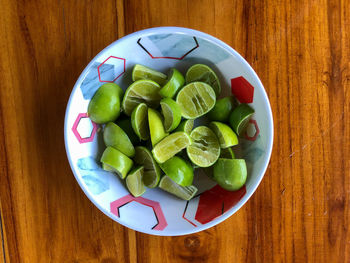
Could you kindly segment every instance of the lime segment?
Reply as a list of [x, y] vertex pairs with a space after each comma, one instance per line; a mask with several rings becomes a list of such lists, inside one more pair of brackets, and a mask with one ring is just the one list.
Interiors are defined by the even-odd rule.
[[187, 147], [187, 152], [188, 156], [192, 162], [196, 165], [200, 167], [208, 167], [212, 165], [216, 162], [219, 157], [220, 153], [220, 145], [217, 138], [215, 134], [212, 130], [205, 126], [199, 126], [192, 131], [190, 136], [193, 141], [191, 145]]
[[203, 82], [194, 82], [187, 85], [181, 89], [177, 96], [176, 101], [179, 105], [181, 109], [182, 116], [187, 119], [194, 119], [199, 117], [207, 113], [213, 108], [215, 104], [216, 96], [214, 90], [207, 84]]
[[168, 176], [176, 183], [182, 186], [188, 186], [192, 185], [194, 173], [193, 172], [193, 168], [190, 163], [189, 163], [183, 159], [177, 156], [174, 156], [165, 162], [161, 164], [160, 165], [161, 168], [167, 176]]
[[152, 151], [153, 155], [155, 159], [158, 163], [163, 163], [185, 148], [191, 144], [191, 139], [189, 135], [187, 133], [183, 132], [176, 132], [166, 137], [157, 144]]
[[114, 171], [112, 167], [104, 163], [102, 163], [102, 166], [103, 170], [110, 172], [113, 172]]
[[173, 100], [170, 98], [163, 98], [160, 103], [162, 111], [164, 118], [164, 122], [165, 132], [169, 132], [173, 130], [178, 126], [181, 121], [181, 109], [177, 103]]
[[117, 150], [112, 147], [107, 147], [103, 153], [101, 158], [101, 162], [107, 165], [123, 179], [125, 178], [128, 172], [129, 172], [133, 165], [133, 161], [124, 154]]
[[214, 166], [213, 171], [214, 180], [223, 188], [230, 191], [234, 191], [239, 189], [245, 184], [247, 177], [247, 172], [246, 163], [244, 159], [224, 159], [220, 158]]
[[159, 104], [161, 97], [159, 94], [160, 85], [155, 82], [151, 80], [138, 80], [131, 84], [127, 89], [124, 96], [122, 103], [122, 107], [125, 113], [130, 116], [135, 107], [141, 103], [146, 103], [147, 106], [155, 108], [159, 106]]
[[235, 157], [235, 155], [232, 149], [230, 148], [223, 148], [222, 150], [221, 148], [220, 157], [221, 158], [230, 159], [234, 159]]
[[229, 120], [230, 124], [233, 129], [239, 136], [243, 135], [248, 125], [249, 121], [251, 117], [254, 113], [254, 109], [252, 108], [247, 104], [240, 104], [240, 105], [236, 107], [230, 115]]
[[118, 150], [129, 157], [133, 157], [135, 154], [135, 149], [128, 136], [119, 126], [112, 122], [109, 122], [105, 127], [103, 133], [103, 137], [106, 147], [110, 146]]
[[133, 81], [142, 80], [151, 80], [156, 82], [160, 85], [164, 85], [166, 83], [167, 77], [166, 75], [162, 73], [148, 67], [138, 64], [136, 64], [133, 69], [132, 74], [132, 79]]
[[223, 123], [219, 122], [211, 122], [210, 125], [211, 130], [214, 132], [219, 140], [220, 146], [222, 148], [226, 148], [231, 147], [238, 144], [238, 140], [237, 136], [231, 128], [227, 125]]
[[234, 108], [235, 108], [237, 103], [235, 99], [231, 96], [220, 99], [218, 100], [217, 100], [215, 105], [211, 111], [207, 114], [208, 118], [213, 121], [228, 122], [230, 114]]
[[165, 85], [161, 88], [160, 92], [159, 92], [162, 97], [166, 97], [171, 98], [175, 96], [178, 91], [182, 88], [185, 82], [185, 80], [183, 76], [177, 69], [173, 68], [172, 67], [169, 79]]
[[134, 131], [139, 138], [143, 140], [147, 140], [149, 137], [148, 117], [148, 108], [146, 104], [144, 103], [140, 103], [132, 112], [131, 117], [131, 121], [132, 127]]
[[221, 88], [219, 80], [217, 76], [213, 70], [209, 67], [207, 65], [201, 64], [195, 64], [189, 68], [186, 74], [186, 84], [197, 81], [204, 82], [211, 86], [214, 90], [217, 96], [219, 96], [221, 92]]
[[127, 134], [129, 138], [133, 145], [134, 144], [138, 143], [141, 141], [135, 133], [132, 127], [131, 120], [129, 119], [124, 119], [122, 120], [118, 120], [116, 124]]
[[126, 185], [130, 193], [135, 197], [141, 196], [146, 190], [145, 186], [142, 180], [144, 170], [143, 166], [136, 168], [131, 171], [126, 178]]
[[176, 131], [182, 131], [187, 133], [190, 134], [193, 128], [194, 124], [194, 120], [190, 119], [191, 120], [186, 120], [182, 121], [176, 129]]
[[164, 176], [161, 180], [159, 186], [161, 189], [178, 197], [184, 200], [189, 200], [193, 198], [197, 192], [199, 190], [194, 186], [192, 185], [187, 187], [181, 186], [174, 182], [170, 177], [166, 176]]
[[148, 120], [149, 124], [150, 134], [152, 145], [153, 146], [154, 146], [161, 140], [168, 135], [165, 131], [163, 123], [162, 115], [161, 117], [160, 113], [153, 109], [149, 108], [148, 111]]

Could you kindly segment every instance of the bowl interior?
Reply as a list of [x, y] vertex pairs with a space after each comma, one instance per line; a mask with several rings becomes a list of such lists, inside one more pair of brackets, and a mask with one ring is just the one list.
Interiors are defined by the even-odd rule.
[[[106, 48], [91, 61], [79, 78], [72, 92], [67, 108], [65, 124], [65, 136], [67, 155], [75, 177], [85, 193], [98, 208], [114, 220], [128, 227], [142, 232], [159, 235], [180, 235], [196, 232], [217, 224], [231, 215], [243, 205], [255, 190], [262, 178], [267, 166], [271, 152], [273, 134], [271, 109], [264, 89], [256, 74], [240, 55], [224, 43], [206, 34], [194, 30], [179, 28], [155, 28], [134, 33], [115, 42]], [[125, 90], [131, 83], [131, 69], [137, 62], [165, 73], [174, 66], [184, 74], [189, 67], [196, 63], [203, 63], [212, 67], [219, 77], [222, 85], [222, 98], [233, 93], [240, 102], [250, 103], [256, 112], [251, 120], [246, 135], [240, 139], [240, 146], [236, 150], [236, 154], [246, 160], [248, 169], [248, 177], [246, 185], [236, 192], [225, 191], [208, 178], [203, 170], [196, 170], [195, 184], [199, 189], [198, 195], [189, 202], [180, 200], [158, 189], [148, 189], [142, 197], [135, 198], [130, 195], [121, 180], [113, 174], [102, 170], [99, 159], [105, 147], [102, 138], [102, 129], [87, 117], [87, 105], [99, 86], [106, 82], [115, 82]]]

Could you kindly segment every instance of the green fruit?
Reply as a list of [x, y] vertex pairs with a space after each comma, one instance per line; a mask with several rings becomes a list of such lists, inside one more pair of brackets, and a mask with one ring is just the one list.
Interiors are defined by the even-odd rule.
[[148, 108], [148, 118], [150, 134], [152, 145], [153, 146], [154, 146], [165, 137], [169, 134], [165, 132], [165, 128], [164, 128], [162, 116], [161, 117], [160, 113], [155, 110], [151, 108]]
[[165, 162], [161, 164], [160, 165], [161, 168], [167, 176], [169, 176], [173, 181], [182, 186], [187, 186], [192, 185], [194, 173], [193, 172], [193, 168], [190, 163], [189, 163], [183, 159], [177, 156], [174, 156]]
[[130, 119], [125, 119], [121, 120], [118, 120], [116, 124], [121, 128], [123, 129], [123, 130], [128, 136], [133, 145], [139, 143], [140, 141], [140, 140], [133, 130], [132, 125]]
[[123, 153], [129, 157], [133, 157], [135, 154], [135, 149], [128, 136], [119, 126], [112, 122], [109, 122], [105, 127], [104, 129], [103, 136], [106, 147], [110, 146], [118, 150]]
[[223, 188], [230, 191], [234, 191], [239, 189], [245, 184], [247, 177], [247, 170], [246, 163], [244, 159], [227, 159], [219, 158], [215, 164], [213, 168], [213, 177], [216, 182]]
[[174, 68], [170, 70], [172, 71], [171, 72], [170, 77], [168, 81], [161, 89], [159, 93], [162, 97], [166, 97], [171, 98], [175, 96], [178, 91], [182, 88], [185, 82], [185, 80], [183, 76], [179, 71]]
[[168, 132], [173, 131], [180, 124], [181, 120], [181, 110], [179, 106], [175, 101], [170, 98], [163, 98], [160, 103], [162, 111], [162, 113], [164, 117], [164, 123], [165, 131]]
[[132, 79], [133, 81], [142, 80], [146, 79], [151, 80], [156, 82], [160, 85], [164, 85], [166, 82], [167, 76], [164, 74], [148, 67], [138, 64], [136, 64], [133, 69], [132, 74]]
[[226, 122], [228, 122], [230, 114], [236, 105], [237, 104], [235, 99], [231, 96], [220, 99], [218, 100], [217, 100], [215, 105], [214, 107], [207, 115], [208, 118], [213, 121]]
[[129, 172], [133, 165], [133, 161], [124, 154], [117, 150], [112, 147], [107, 147], [103, 153], [101, 158], [101, 162], [106, 165], [108, 165], [108, 168], [114, 172], [115, 172], [123, 179], [125, 178], [128, 172]]
[[180, 198], [184, 200], [188, 200], [192, 199], [195, 195], [197, 193], [198, 189], [194, 186], [193, 185], [184, 187], [184, 186], [179, 185], [176, 183], [169, 177], [165, 175], [161, 179], [159, 184], [159, 188]]
[[230, 115], [229, 120], [231, 126], [236, 133], [237, 135], [242, 136], [244, 133], [248, 125], [249, 121], [251, 117], [254, 113], [254, 109], [252, 108], [247, 104], [241, 104], [235, 108]]

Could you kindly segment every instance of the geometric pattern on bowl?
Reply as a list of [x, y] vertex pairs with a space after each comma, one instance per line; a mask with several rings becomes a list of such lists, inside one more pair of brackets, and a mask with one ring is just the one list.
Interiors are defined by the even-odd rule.
[[79, 113], [73, 125], [72, 129], [73, 133], [80, 143], [83, 143], [92, 142], [97, 131], [98, 127], [99, 126], [95, 123], [89, 118], [87, 113]]

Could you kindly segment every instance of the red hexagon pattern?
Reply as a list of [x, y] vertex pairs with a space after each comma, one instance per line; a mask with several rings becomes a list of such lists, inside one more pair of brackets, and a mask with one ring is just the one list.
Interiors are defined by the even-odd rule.
[[[125, 73], [126, 65], [126, 60], [127, 59], [114, 56], [110, 56], [105, 60], [97, 67], [99, 80], [101, 82], [106, 82], [108, 83], [116, 81], [119, 77]], [[108, 60], [110, 65], [111, 64], [117, 67], [118, 68], [122, 69], [121, 73], [117, 75], [118, 76], [111, 80], [102, 80], [101, 78], [100, 69]]]
[[[72, 130], [77, 139], [78, 139], [79, 143], [85, 143], [93, 141], [93, 140], [98, 128], [98, 125], [89, 119], [89, 118], [87, 113], [79, 113], [73, 125]], [[78, 129], [81, 119], [84, 119], [82, 118], [86, 118], [90, 120], [90, 121], [92, 125], [92, 129], [89, 137], [82, 137], [79, 132]]]
[[231, 79], [231, 90], [233, 94], [238, 99], [240, 103], [252, 103], [253, 101], [254, 91], [254, 87], [242, 76], [239, 77]]

